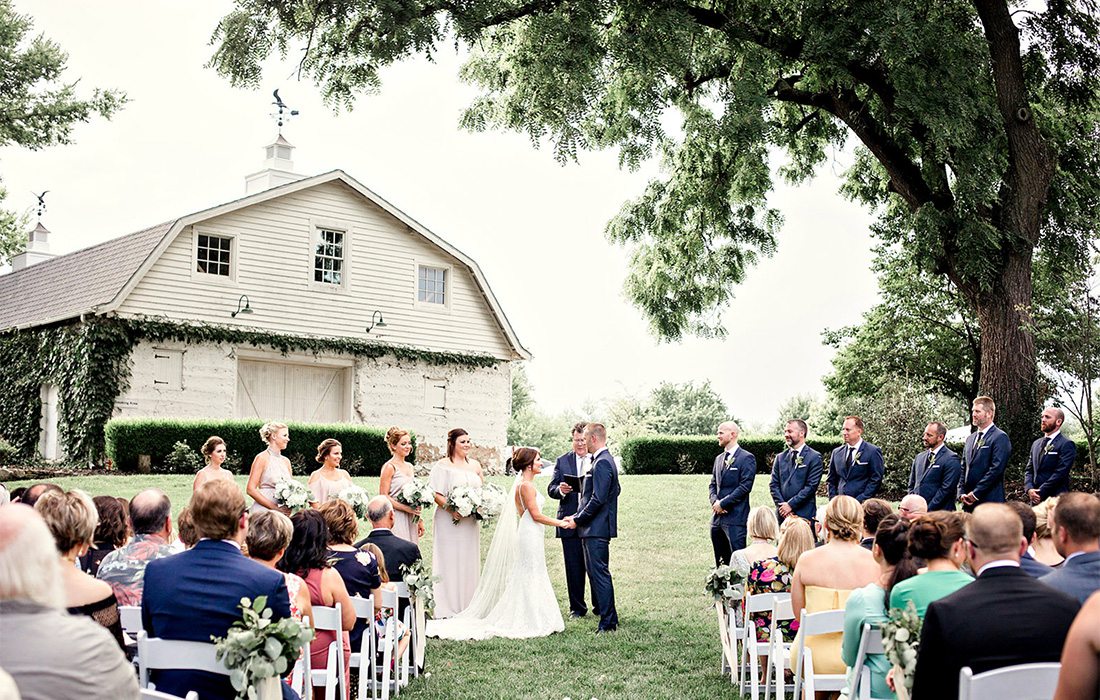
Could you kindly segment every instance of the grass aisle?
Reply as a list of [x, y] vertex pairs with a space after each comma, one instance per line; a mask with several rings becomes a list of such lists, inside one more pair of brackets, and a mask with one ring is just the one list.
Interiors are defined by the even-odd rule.
[[[577, 621], [566, 617], [566, 632], [542, 639], [518, 641], [498, 639], [475, 642], [428, 641], [427, 664], [431, 677], [416, 679], [402, 695], [413, 700], [424, 698], [491, 698], [588, 699], [737, 697], [728, 680], [719, 673], [719, 647], [716, 618], [711, 600], [703, 589], [703, 579], [713, 563], [709, 538], [708, 477], [702, 475], [624, 476], [619, 504], [619, 536], [611, 545], [611, 562], [621, 629], [616, 634], [595, 636], [596, 620], [590, 615]], [[146, 486], [156, 485], [168, 492], [176, 515], [190, 496], [191, 476], [121, 476], [58, 479], [63, 487], [77, 486], [91, 493], [130, 497]], [[561, 549], [548, 529], [546, 547], [548, 569], [563, 612], [567, 609]], [[752, 505], [769, 503], [766, 475], [758, 477], [752, 496]], [[432, 529], [429, 515], [428, 530], [420, 545], [426, 559], [431, 560]], [[354, 479], [370, 493], [377, 493], [377, 478]], [[482, 529], [483, 557], [491, 537], [491, 528]], [[496, 476], [492, 480], [505, 488], [512, 479]], [[547, 498], [548, 511], [557, 503]], [[539, 478], [541, 489], [549, 479]]]

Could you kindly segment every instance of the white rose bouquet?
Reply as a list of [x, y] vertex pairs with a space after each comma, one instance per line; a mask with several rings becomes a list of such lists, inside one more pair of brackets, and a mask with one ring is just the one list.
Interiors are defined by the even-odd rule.
[[224, 663], [230, 671], [230, 680], [238, 699], [252, 699], [267, 696], [280, 697], [279, 680], [297, 660], [302, 649], [313, 638], [313, 630], [291, 617], [272, 622], [272, 609], [267, 606], [266, 596], [257, 596], [254, 601], [242, 597], [239, 607], [242, 611], [242, 618], [233, 622], [224, 638], [211, 636], [211, 640], [216, 646], [216, 658]]
[[481, 501], [477, 508], [475, 515], [476, 519], [488, 521], [497, 516], [501, 513], [507, 494], [499, 487], [490, 483], [483, 486], [480, 493]]
[[908, 698], [912, 690], [923, 622], [917, 613], [914, 603], [909, 601], [905, 610], [891, 609], [887, 620], [881, 623], [884, 648], [886, 657], [894, 666], [894, 681], [899, 698]]
[[[404, 484], [394, 497], [400, 503], [414, 509], [419, 508], [429, 508], [435, 504], [434, 497], [434, 492], [428, 485], [428, 481], [418, 478], [413, 478]], [[413, 520], [417, 521], [421, 517], [414, 515]]]
[[275, 485], [275, 500], [278, 505], [286, 507], [293, 513], [306, 509], [313, 500], [313, 493], [307, 486], [292, 478], [280, 478]]
[[[456, 486], [449, 493], [447, 499], [447, 505], [449, 509], [463, 517], [473, 517], [478, 520], [487, 521], [500, 514], [506, 495], [502, 489], [492, 484], [487, 484], [482, 487]], [[458, 520], [452, 522], [457, 525]]]
[[357, 518], [362, 519], [367, 518], [369, 496], [363, 489], [355, 485], [351, 485], [340, 490], [335, 497], [348, 503], [354, 511]]

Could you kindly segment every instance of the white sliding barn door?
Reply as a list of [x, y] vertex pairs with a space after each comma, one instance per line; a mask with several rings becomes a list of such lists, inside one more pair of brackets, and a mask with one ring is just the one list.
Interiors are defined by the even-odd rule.
[[250, 360], [238, 360], [236, 408], [236, 417], [320, 423], [341, 422], [348, 420], [348, 368]]

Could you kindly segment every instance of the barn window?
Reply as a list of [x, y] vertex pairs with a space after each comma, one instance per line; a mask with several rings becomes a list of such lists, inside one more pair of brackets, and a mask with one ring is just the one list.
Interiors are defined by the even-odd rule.
[[446, 304], [447, 269], [427, 266], [418, 267], [418, 302], [442, 305]]
[[198, 234], [196, 250], [196, 272], [228, 277], [232, 276], [232, 253], [233, 241], [232, 237], [228, 237], [205, 234]]

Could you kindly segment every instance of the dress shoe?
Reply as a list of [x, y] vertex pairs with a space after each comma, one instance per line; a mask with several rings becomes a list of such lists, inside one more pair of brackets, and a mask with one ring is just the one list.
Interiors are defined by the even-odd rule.
[[617, 627], [612, 627], [610, 628], [600, 628], [596, 630], [595, 634], [598, 635], [606, 633], [611, 633], [617, 631]]
[[571, 618], [575, 618], [577, 619], [585, 617], [586, 613], [587, 612], [571, 612], [570, 615]]

